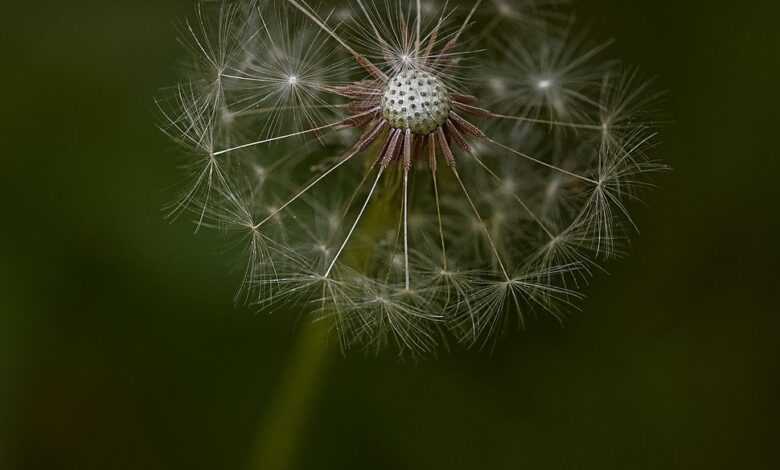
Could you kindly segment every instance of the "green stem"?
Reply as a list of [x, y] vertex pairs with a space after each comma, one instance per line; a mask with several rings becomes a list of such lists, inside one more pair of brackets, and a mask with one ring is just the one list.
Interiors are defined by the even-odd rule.
[[271, 403], [270, 412], [258, 434], [252, 451], [250, 468], [266, 470], [286, 470], [294, 468], [297, 448], [325, 369], [330, 348], [328, 339], [331, 331], [331, 325], [325, 320], [306, 326], [299, 336], [290, 361], [283, 376], [275, 397]]

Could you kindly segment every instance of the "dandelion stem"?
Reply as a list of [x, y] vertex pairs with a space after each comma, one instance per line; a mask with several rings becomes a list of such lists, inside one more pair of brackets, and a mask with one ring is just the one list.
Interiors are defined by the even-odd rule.
[[318, 132], [327, 129], [342, 125], [351, 120], [369, 115], [380, 109], [377, 107], [362, 113], [348, 117], [339, 121], [318, 127], [285, 135], [270, 138], [222, 150], [213, 153], [213, 156], [217, 156], [238, 150], [271, 142], [278, 141], [297, 136]]
[[458, 106], [474, 112], [484, 116], [499, 119], [513, 120], [533, 124], [539, 124], [560, 127], [564, 127], [589, 130], [602, 132], [606, 129], [604, 125], [588, 124], [577, 123], [562, 121], [547, 120], [517, 116], [506, 115], [492, 112], [492, 111], [476, 106], [461, 102], [457, 102]]
[[417, 16], [416, 21], [416, 29], [415, 50], [415, 58], [419, 57], [421, 45], [421, 14], [422, 16], [421, 0], [416, 0], [416, 12]]
[[478, 220], [484, 231], [492, 251], [507, 282], [512, 282], [499, 253], [496, 245], [478, 209], [472, 199], [455, 166], [450, 166], [460, 186], [470, 206]]
[[406, 129], [404, 141], [403, 182], [403, 221], [404, 253], [405, 287], [408, 291], [410, 288], [409, 256], [408, 237], [408, 187], [409, 171], [411, 167], [411, 145], [412, 135], [410, 129]]
[[365, 57], [357, 52], [344, 41], [341, 37], [337, 35], [333, 29], [329, 27], [313, 13], [296, 0], [288, 0], [288, 2], [308, 17], [324, 31], [334, 39], [350, 53], [354, 56], [358, 63], [369, 71], [373, 75], [382, 80], [387, 80], [387, 76]]
[[328, 365], [331, 349], [327, 340], [332, 328], [331, 323], [322, 321], [312, 324], [306, 327], [297, 340], [273, 399], [269, 414], [264, 419], [256, 435], [254, 447], [250, 460], [250, 468], [266, 470], [286, 470], [293, 467], [308, 413], [316, 403], [317, 391], [320, 386]]
[[384, 172], [386, 167], [383, 163], [380, 167], [376, 178], [356, 219], [342, 244], [333, 259], [323, 277], [327, 279], [332, 271], [336, 263], [340, 257], [343, 251], [349, 242], [365, 212]]
[[405, 287], [408, 291], [410, 288], [409, 254], [408, 233], [408, 185], [409, 169], [404, 168], [403, 183], [403, 210], [404, 250], [404, 258], [405, 280]]
[[243, 110], [236, 112], [235, 116], [248, 116], [257, 114], [272, 113], [283, 111], [292, 111], [310, 109], [339, 109], [348, 108], [351, 104], [328, 104], [326, 105], [296, 106], [273, 106]]
[[487, 138], [487, 141], [515, 155], [523, 158], [542, 166], [549, 168], [553, 170], [572, 177], [592, 184], [598, 186], [599, 182], [595, 180], [569, 171], [554, 165], [545, 162], [513, 149], [490, 138]]
[[[523, 208], [547, 235], [551, 239], [555, 238], [551, 231], [547, 227], [540, 218], [520, 197], [513, 193], [512, 196]], [[472, 152], [468, 152], [475, 160], [481, 168], [482, 168], [495, 180], [500, 184], [504, 181], [490, 168], [475, 154]]]
[[466, 18], [460, 28], [456, 34], [450, 42], [453, 46], [459, 39], [459, 38], [465, 30], [472, 18], [478, 8], [482, 2], [482, 0], [477, 0]]
[[[206, 51], [199, 38], [198, 34], [196, 34], [192, 27], [191, 23], [188, 21], [186, 25], [191, 34], [192, 38], [195, 42], [196, 46], [200, 49], [207, 61], [217, 70], [221, 69], [212, 57], [212, 54], [210, 54]], [[203, 22], [201, 6], [198, 6], [198, 16], [202, 24]]]
[[312, 188], [318, 184], [324, 179], [353, 158], [359, 151], [355, 150], [336, 164], [319, 176], [306, 186], [279, 208], [274, 210], [273, 212], [260, 222], [252, 227], [253, 230], [256, 230], [273, 218], [292, 204]]
[[431, 32], [427, 35], [425, 39], [427, 43], [426, 49], [424, 53], [423, 59], [426, 64], [431, 62], [433, 48], [435, 47], [438, 37], [439, 31], [442, 25], [443, 17], [440, 17], [437, 24]]
[[361, 0], [357, 0], [357, 3], [361, 9], [366, 19], [373, 30], [377, 38], [378, 42], [384, 45], [385, 47], [390, 48], [391, 46], [384, 39], [375, 24], [371, 16]]
[[524, 117], [514, 116], [492, 113], [490, 113], [491, 117], [501, 119], [513, 120], [523, 122], [534, 124], [540, 124], [561, 127], [565, 127], [579, 129], [591, 130], [600, 132], [604, 130], [604, 125], [586, 124], [576, 123], [561, 121], [548, 120]]
[[448, 265], [446, 253], [446, 246], [444, 234], [438, 187], [435, 137], [432, 133], [428, 138], [429, 152], [429, 165], [431, 170], [437, 216], [437, 220], [442, 252], [442, 263], [444, 272], [448, 270]]

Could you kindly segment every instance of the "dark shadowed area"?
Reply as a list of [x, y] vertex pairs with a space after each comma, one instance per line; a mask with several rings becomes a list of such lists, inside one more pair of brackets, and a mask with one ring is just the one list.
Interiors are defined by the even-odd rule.
[[161, 87], [175, 83], [180, 52], [174, 24], [193, 12], [190, 0], [87, 2], [5, 2], [0, 46], [3, 50], [0, 187], [0, 469], [225, 469], [274, 468], [258, 454], [296, 469], [433, 469], [778, 468], [775, 423], [780, 416], [780, 338], [778, 218], [778, 74], [780, 67], [779, 9], [770, 2], [581, 1], [574, 8], [598, 38], [617, 38], [611, 53], [658, 77], [657, 86], [669, 91], [664, 110], [673, 122], [663, 132], [663, 156], [675, 170], [657, 179], [659, 186], [635, 212], [643, 233], [632, 244], [630, 257], [609, 265], [610, 274], [597, 277], [581, 310], [562, 326], [546, 317], [532, 321], [526, 331], [507, 334], [492, 350], [443, 352], [439, 358], [400, 361], [394, 356], [341, 355], [334, 343], [315, 377], [295, 377], [294, 364], [303, 327], [296, 311], [267, 314], [232, 305], [241, 274], [219, 236], [206, 231], [195, 235], [187, 220], [170, 224], [160, 210], [179, 181], [177, 149], [160, 133], [153, 98]]

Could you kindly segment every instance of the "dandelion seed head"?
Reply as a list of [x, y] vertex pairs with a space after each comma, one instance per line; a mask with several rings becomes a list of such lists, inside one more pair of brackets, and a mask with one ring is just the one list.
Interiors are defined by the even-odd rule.
[[393, 129], [410, 129], [414, 134], [426, 135], [441, 127], [446, 121], [449, 116], [451, 105], [449, 94], [441, 80], [432, 74], [421, 70], [407, 70], [391, 77], [388, 81], [381, 101], [382, 113]]
[[188, 185], [171, 208], [172, 215], [194, 214], [197, 226], [225, 231], [243, 245], [243, 284], [236, 298], [262, 309], [307, 311], [315, 318], [331, 321], [343, 347], [431, 352], [446, 340], [469, 346], [485, 346], [507, 328], [525, 326], [532, 313], [543, 312], [563, 320], [603, 261], [624, 253], [624, 241], [636, 228], [631, 216], [632, 203], [647, 185], [647, 175], [666, 168], [653, 160], [657, 131], [649, 107], [656, 95], [634, 70], [619, 69], [614, 61], [601, 58], [608, 44], [591, 41], [560, 8], [566, 0], [479, 1], [464, 9], [449, 8], [448, 2], [404, 0], [361, 0], [351, 7], [319, 12], [304, 0], [248, 1], [196, 7], [196, 18], [182, 30], [192, 59], [183, 80], [159, 104], [166, 132], [186, 149]]

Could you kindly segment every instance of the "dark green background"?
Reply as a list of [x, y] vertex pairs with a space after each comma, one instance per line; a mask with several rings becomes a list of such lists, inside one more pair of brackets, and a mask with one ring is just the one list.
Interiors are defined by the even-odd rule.
[[[597, 278], [582, 309], [562, 328], [549, 321], [535, 321], [527, 332], [504, 337], [493, 351], [456, 352], [417, 362], [333, 353], [304, 413], [294, 458], [296, 469], [776, 468], [780, 337], [778, 312], [778, 104], [778, 9], [769, 2], [598, 1], [575, 5], [598, 37], [619, 39], [611, 52], [659, 76], [658, 87], [669, 90], [666, 111], [673, 121], [663, 134], [665, 159], [675, 168], [635, 212], [644, 231], [632, 247], [633, 256], [610, 266], [611, 275]], [[175, 167], [177, 151], [157, 129], [152, 98], [160, 87], [173, 83], [180, 53], [173, 24], [191, 13], [191, 1], [32, 2], [25, 12], [20, 2], [3, 2], [0, 156], [0, 468], [94, 469], [245, 469], [272, 407], [301, 323], [294, 313], [270, 316], [232, 306], [231, 299], [239, 278], [216, 235], [194, 235], [188, 223], [167, 224], [159, 209], [181, 176]]]

